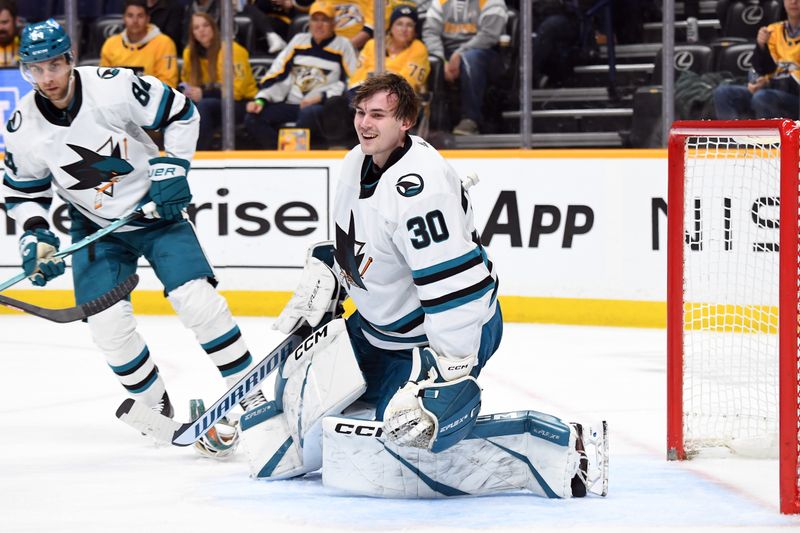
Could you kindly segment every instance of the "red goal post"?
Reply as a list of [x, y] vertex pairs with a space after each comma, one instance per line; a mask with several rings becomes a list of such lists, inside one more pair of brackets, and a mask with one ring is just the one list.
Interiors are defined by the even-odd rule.
[[667, 459], [686, 459], [708, 448], [721, 448], [745, 455], [778, 455], [780, 471], [780, 512], [800, 514], [800, 356], [798, 313], [800, 266], [798, 210], [800, 159], [800, 125], [790, 120], [744, 120], [740, 121], [678, 121], [673, 124], [668, 141], [667, 419]]

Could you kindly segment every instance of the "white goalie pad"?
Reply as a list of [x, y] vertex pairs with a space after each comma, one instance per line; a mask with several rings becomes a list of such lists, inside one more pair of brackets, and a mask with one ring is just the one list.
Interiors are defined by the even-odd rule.
[[575, 448], [577, 435], [573, 427], [554, 417], [533, 411], [522, 411], [480, 416], [471, 434], [447, 450], [437, 453], [417, 448], [396, 446], [383, 437], [382, 423], [338, 417], [326, 417], [323, 426], [323, 485], [356, 494], [395, 498], [435, 498], [486, 494], [526, 489], [536, 494], [551, 498], [568, 498], [572, 496], [571, 481], [578, 471], [580, 455]]
[[322, 437], [321, 422], [324, 416], [340, 413], [362, 395], [367, 386], [353, 352], [343, 318], [328, 323], [305, 340], [287, 359], [277, 379], [279, 398], [244, 414], [241, 419], [242, 445], [248, 456], [252, 476], [257, 478], [280, 479], [296, 476], [319, 469], [322, 463]]

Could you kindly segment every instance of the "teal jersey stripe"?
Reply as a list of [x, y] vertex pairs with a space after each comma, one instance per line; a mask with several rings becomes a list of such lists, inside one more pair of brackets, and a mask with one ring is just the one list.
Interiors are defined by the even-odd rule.
[[378, 330], [371, 324], [362, 318], [362, 329], [370, 335], [380, 340], [388, 342], [393, 342], [403, 344], [416, 345], [422, 343], [427, 343], [428, 339], [426, 335], [422, 335], [410, 337], [397, 337], [388, 335]]
[[477, 247], [469, 252], [459, 257], [422, 269], [412, 271], [412, 277], [416, 279], [438, 273], [460, 265], [465, 263], [472, 259], [481, 255], [481, 250]]
[[443, 312], [460, 306], [480, 298], [488, 292], [493, 290], [495, 286], [494, 280], [492, 283], [473, 293], [448, 301], [444, 303], [432, 306], [422, 306], [426, 314], [433, 314]]
[[144, 128], [147, 129], [155, 129], [158, 125], [162, 123], [163, 117], [166, 111], [167, 103], [174, 98], [171, 88], [162, 82], [162, 85], [164, 89], [157, 113], [155, 118], [152, 124]]
[[48, 186], [52, 183], [52, 174], [48, 174], [48, 176], [39, 179], [22, 181], [14, 179], [5, 172], [3, 179], [4, 182], [9, 184], [14, 189], [20, 191], [24, 191], [27, 189], [31, 189]]
[[409, 323], [424, 315], [423, 307], [418, 307], [418, 308], [397, 320], [387, 325], [374, 325], [375, 328], [384, 331], [390, 331], [395, 332], [401, 329]]

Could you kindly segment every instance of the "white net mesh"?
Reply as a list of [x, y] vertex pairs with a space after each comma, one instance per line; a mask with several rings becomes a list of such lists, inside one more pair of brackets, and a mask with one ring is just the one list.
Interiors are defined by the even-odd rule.
[[777, 137], [688, 137], [685, 154], [684, 207], [684, 261], [683, 410], [684, 440], [687, 453], [692, 454], [705, 447], [725, 446], [743, 455], [777, 456], [778, 412], [778, 332], [780, 151]]

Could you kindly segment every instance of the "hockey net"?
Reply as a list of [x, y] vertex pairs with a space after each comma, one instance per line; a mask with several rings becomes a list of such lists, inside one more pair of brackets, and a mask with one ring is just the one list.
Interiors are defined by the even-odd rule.
[[707, 449], [720, 448], [748, 457], [779, 457], [781, 506], [782, 513], [800, 513], [800, 421], [798, 297], [800, 293], [800, 250], [798, 246], [798, 142], [800, 127], [792, 121], [771, 120], [767, 121], [727, 121], [675, 122], [669, 138], [668, 324], [668, 459], [688, 459]]

